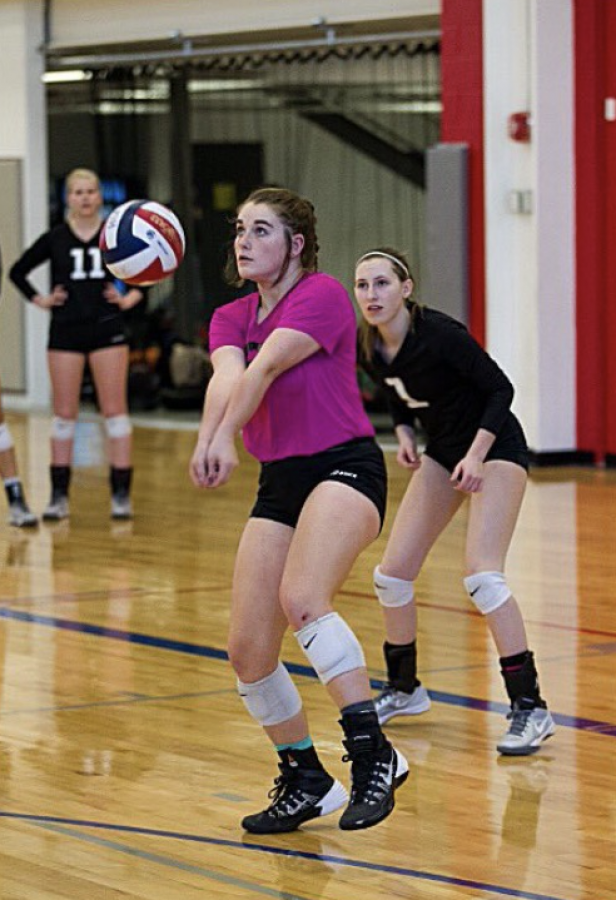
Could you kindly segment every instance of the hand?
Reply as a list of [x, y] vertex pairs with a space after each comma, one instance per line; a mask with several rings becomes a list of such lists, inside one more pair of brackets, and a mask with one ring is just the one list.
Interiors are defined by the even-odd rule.
[[192, 456], [189, 466], [189, 475], [193, 484], [197, 487], [207, 487], [207, 457], [209, 441], [204, 439], [199, 439]]
[[215, 488], [227, 483], [234, 469], [239, 465], [239, 461], [233, 436], [225, 433], [218, 431], [209, 445], [206, 462], [206, 488]]
[[454, 485], [455, 489], [463, 492], [472, 493], [481, 491], [484, 479], [483, 470], [483, 461], [477, 457], [468, 455], [457, 464], [452, 473], [450, 480]]
[[399, 427], [396, 431], [399, 444], [396, 458], [399, 465], [406, 469], [415, 470], [419, 468], [421, 464], [421, 459], [417, 449], [416, 439], [413, 431], [406, 428]]
[[105, 282], [103, 290], [103, 294], [107, 302], [117, 306], [122, 310], [130, 308], [128, 303], [126, 301], [126, 295], [122, 294], [112, 282]]
[[33, 303], [40, 308], [45, 309], [50, 309], [54, 307], [59, 307], [64, 305], [68, 297], [68, 293], [62, 285], [54, 285], [52, 292], [48, 295], [35, 295], [32, 299]]

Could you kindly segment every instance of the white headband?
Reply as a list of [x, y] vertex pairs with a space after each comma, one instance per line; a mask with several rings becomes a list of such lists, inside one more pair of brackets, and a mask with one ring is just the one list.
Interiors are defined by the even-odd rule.
[[356, 267], [363, 261], [374, 256], [383, 257], [398, 265], [406, 274], [407, 278], [411, 278], [410, 272], [405, 264], [400, 260], [394, 256], [386, 252], [376, 250], [374, 251], [370, 251], [361, 256], [356, 263]]

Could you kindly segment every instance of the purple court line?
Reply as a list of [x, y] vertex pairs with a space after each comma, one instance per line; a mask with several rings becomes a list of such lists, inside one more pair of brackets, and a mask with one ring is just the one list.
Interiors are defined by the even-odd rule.
[[[206, 658], [228, 661], [227, 653], [220, 649], [178, 640], [153, 636], [81, 622], [0, 607], [0, 619], [4, 619], [33, 624], [120, 641], [127, 643]], [[509, 710], [508, 705], [476, 698], [462, 696], [430, 689], [430, 697], [435, 701], [454, 706], [502, 714], [506, 714]], [[551, 712], [556, 724], [584, 731], [616, 738], [616, 724]], [[293, 674], [315, 679], [316, 675], [310, 666], [285, 662], [287, 669]], [[383, 686], [382, 681], [372, 679], [371, 684], [376, 690]]]
[[[616, 638], [616, 632], [585, 628], [553, 622], [536, 621], [525, 618], [526, 625], [533, 625], [548, 629], [554, 629], [579, 634]], [[484, 616], [477, 610], [456, 606], [423, 602], [415, 600], [417, 606], [429, 610], [437, 610], [480, 619]], [[339, 590], [338, 595], [373, 600], [376, 596], [371, 593], [346, 590]]]
[[215, 838], [179, 832], [56, 817], [10, 812], [0, 810], [0, 818], [18, 820], [40, 824], [51, 824], [104, 830], [119, 833], [165, 838], [234, 849], [242, 849], [275, 855], [292, 857], [318, 861], [356, 869], [364, 870], [447, 885], [453, 885], [498, 894], [505, 897], [523, 898], [521, 900], [565, 900], [555, 896], [514, 889], [472, 880], [437, 874], [404, 867], [379, 864], [366, 861], [286, 848], [271, 847], [256, 843]]
[[[229, 584], [223, 585], [205, 585], [193, 588], [174, 589], [131, 588], [81, 592], [76, 592], [22, 597], [14, 599], [2, 598], [2, 602], [11, 607], [29, 606], [38, 603], [68, 603], [152, 596], [171, 592], [176, 595], [198, 594], [229, 590]], [[554, 622], [535, 621], [526, 619], [526, 623], [547, 629], [554, 629], [582, 635], [616, 638], [616, 632], [603, 630], [586, 628]], [[476, 610], [453, 605], [429, 603], [415, 600], [416, 605], [424, 609], [444, 612], [481, 619], [483, 615]], [[352, 597], [362, 599], [374, 600], [374, 594], [366, 592], [343, 590], [337, 591], [340, 596]]]

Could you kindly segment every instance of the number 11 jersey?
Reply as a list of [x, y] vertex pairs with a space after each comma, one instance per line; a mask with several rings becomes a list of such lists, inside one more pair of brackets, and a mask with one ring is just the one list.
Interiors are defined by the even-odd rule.
[[86, 242], [75, 234], [67, 223], [62, 223], [39, 237], [31, 247], [27, 249], [11, 269], [10, 278], [20, 291], [30, 300], [41, 292], [34, 287], [28, 278], [30, 272], [48, 260], [51, 264], [51, 274], [50, 289], [58, 285], [64, 287], [68, 295], [65, 303], [51, 310], [53, 320], [57, 322], [95, 322], [120, 314], [119, 308], [107, 302], [103, 293], [105, 284], [114, 282], [114, 278], [104, 267], [99, 246], [100, 229]]

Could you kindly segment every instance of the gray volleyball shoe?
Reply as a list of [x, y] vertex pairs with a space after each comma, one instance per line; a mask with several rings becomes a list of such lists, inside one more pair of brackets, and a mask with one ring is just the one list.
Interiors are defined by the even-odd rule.
[[421, 714], [429, 710], [432, 705], [427, 690], [419, 683], [411, 694], [397, 690], [389, 685], [385, 686], [375, 698], [375, 706], [380, 726], [383, 725], [396, 716], [412, 716]]
[[44, 511], [42, 517], [43, 521], [50, 522], [57, 522], [68, 518], [70, 513], [68, 499], [67, 495], [54, 494]]
[[25, 501], [19, 500], [10, 503], [9, 508], [9, 516], [8, 523], [12, 526], [20, 528], [32, 528], [38, 525], [38, 517], [32, 513]]
[[555, 726], [552, 716], [547, 708], [539, 706], [527, 706], [516, 701], [507, 717], [509, 721], [509, 727], [507, 731], [497, 744], [497, 751], [503, 755], [516, 756], [523, 756], [535, 753], [544, 741], [555, 733]]

